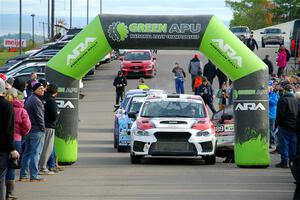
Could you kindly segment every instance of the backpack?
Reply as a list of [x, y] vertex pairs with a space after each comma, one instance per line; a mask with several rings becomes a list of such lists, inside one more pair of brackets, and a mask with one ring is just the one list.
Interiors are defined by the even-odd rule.
[[289, 61], [291, 56], [289, 50], [287, 49], [285, 49], [286, 53], [286, 62], [288, 62]]

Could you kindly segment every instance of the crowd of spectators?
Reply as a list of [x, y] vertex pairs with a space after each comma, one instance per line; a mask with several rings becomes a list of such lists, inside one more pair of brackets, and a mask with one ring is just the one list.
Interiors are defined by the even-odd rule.
[[53, 83], [49, 83], [44, 79], [38, 79], [36, 73], [32, 73], [30, 79], [26, 82], [16, 78], [6, 78], [5, 74], [0, 74], [0, 164], [0, 200], [12, 200], [17, 199], [14, 193], [15, 189], [16, 173], [16, 169], [20, 168], [19, 182], [41, 182], [46, 180], [40, 175], [52, 175], [64, 169], [56, 163], [54, 147], [55, 128], [58, 119], [59, 111], [55, 99], [58, 93], [58, 86]]

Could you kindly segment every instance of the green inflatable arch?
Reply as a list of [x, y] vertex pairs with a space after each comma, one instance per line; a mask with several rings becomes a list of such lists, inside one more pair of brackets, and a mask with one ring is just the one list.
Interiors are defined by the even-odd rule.
[[225, 73], [234, 83], [234, 103], [235, 125], [235, 156], [236, 164], [241, 167], [267, 167], [270, 161], [268, 149], [269, 145], [268, 134], [268, 102], [267, 77], [267, 66], [236, 37], [214, 16], [207, 15], [183, 16], [156, 16], [116, 15], [99, 15], [55, 56], [48, 63], [48, 68], [46, 73], [47, 79], [51, 82], [56, 82], [60, 87], [60, 94], [57, 100], [61, 111], [60, 119], [58, 124], [55, 144], [56, 152], [60, 162], [67, 163], [74, 163], [77, 159], [78, 98], [78, 81], [103, 57], [113, 49], [180, 49], [199, 50]]

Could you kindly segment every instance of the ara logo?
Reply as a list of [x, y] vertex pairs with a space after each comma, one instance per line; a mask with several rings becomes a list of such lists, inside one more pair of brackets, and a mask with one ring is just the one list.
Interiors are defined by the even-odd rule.
[[235, 106], [235, 110], [240, 111], [251, 111], [262, 110], [266, 110], [264, 106], [260, 103], [256, 104], [257, 103], [238, 103], [236, 107]]
[[74, 109], [75, 107], [72, 103], [71, 101], [57, 100], [56, 99], [57, 106], [62, 109], [67, 108]]
[[117, 22], [113, 22], [109, 27], [108, 30], [108, 34], [111, 39], [118, 42], [123, 41], [128, 37], [129, 30], [125, 23], [118, 21]]
[[96, 41], [96, 38], [91, 37], [87, 37], [84, 42], [82, 42], [76, 46], [77, 47], [72, 50], [72, 54], [69, 54], [67, 57], [67, 65], [70, 65], [72, 60], [77, 59], [80, 55], [82, 53], [87, 49], [89, 45], [95, 41]]
[[217, 43], [219, 48], [225, 53], [233, 60], [235, 60], [239, 67], [242, 67], [242, 57], [237, 55], [236, 51], [228, 44], [225, 44], [223, 39], [212, 39], [213, 42]]

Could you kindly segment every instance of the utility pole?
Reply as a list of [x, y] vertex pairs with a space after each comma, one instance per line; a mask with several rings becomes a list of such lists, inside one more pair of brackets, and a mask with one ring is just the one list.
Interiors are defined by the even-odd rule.
[[31, 14], [32, 20], [32, 40], [33, 48], [35, 46], [34, 33], [34, 20], [35, 14]]
[[55, 0], [51, 0], [51, 40], [53, 40], [54, 36], [54, 28], [55, 20], [54, 22], [55, 18]]
[[102, 0], [100, 0], [100, 14], [102, 14]]
[[49, 40], [51, 36], [50, 29], [50, 6], [51, 8], [50, 0], [48, 0], [48, 15], [47, 30], [48, 33], [47, 36]]
[[22, 52], [22, 0], [19, 0], [19, 54], [23, 53]]
[[70, 0], [70, 28], [72, 28], [72, 0]]
[[87, 26], [89, 22], [89, 0], [87, 0]]

